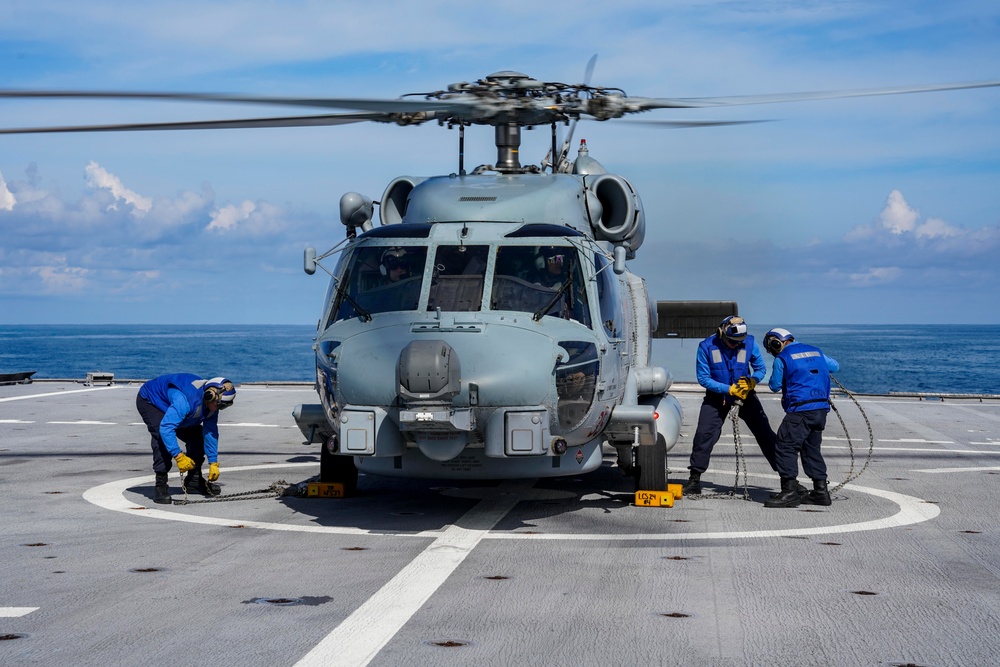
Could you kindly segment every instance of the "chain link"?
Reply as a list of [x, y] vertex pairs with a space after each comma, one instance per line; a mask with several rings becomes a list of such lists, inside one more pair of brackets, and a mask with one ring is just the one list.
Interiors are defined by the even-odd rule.
[[851, 460], [850, 467], [846, 479], [835, 487], [829, 489], [830, 493], [838, 491], [851, 481], [861, 476], [869, 466], [873, 457], [874, 441], [873, 429], [867, 415], [853, 394], [848, 390], [831, 374], [831, 380], [848, 396], [858, 409], [864, 420], [868, 431], [869, 439], [869, 447], [865, 463], [858, 473], [854, 474], [855, 459], [853, 443], [843, 418], [833, 401], [830, 402], [832, 410], [836, 413], [847, 438]]
[[286, 490], [296, 485], [289, 484], [283, 480], [272, 483], [268, 488], [244, 492], [217, 496], [200, 500], [190, 500], [187, 489], [184, 482], [184, 474], [180, 472], [181, 478], [181, 487], [184, 494], [184, 500], [178, 500], [173, 503], [177, 505], [184, 505], [257, 499], [275, 498], [285, 495]]
[[[696, 494], [685, 497], [697, 499], [736, 499], [752, 501], [749, 493], [747, 481], [747, 466], [744, 454], [738, 425], [739, 419], [739, 413], [744, 401], [736, 400], [734, 408], [729, 411], [729, 419], [731, 420], [736, 451], [736, 476], [731, 489], [725, 492], [710, 494]], [[742, 497], [737, 497], [737, 489], [740, 485], [741, 469], [743, 481], [742, 485], [743, 491]]]

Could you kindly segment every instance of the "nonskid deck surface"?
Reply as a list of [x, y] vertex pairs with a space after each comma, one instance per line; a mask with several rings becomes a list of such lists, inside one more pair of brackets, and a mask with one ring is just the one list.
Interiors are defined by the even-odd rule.
[[[360, 478], [360, 493], [349, 499], [270, 498], [169, 506], [153, 504], [148, 436], [133, 407], [138, 384], [90, 388], [71, 382], [0, 386], [0, 484], [5, 533], [0, 556], [5, 565], [0, 594], [0, 664], [139, 665], [202, 659], [240, 665], [515, 665], [664, 664], [677, 665], [995, 665], [1000, 638], [1000, 543], [995, 516], [1000, 500], [1000, 402], [870, 397], [858, 398], [874, 430], [875, 456], [863, 475], [835, 493], [833, 506], [767, 510], [762, 503], [779, 485], [746, 429], [741, 430], [749, 502], [740, 479], [734, 498], [682, 498], [671, 508], [634, 507], [632, 482], [620, 473], [609, 450], [604, 467], [591, 474], [553, 479], [486, 482]], [[244, 386], [221, 424], [221, 482], [226, 495], [304, 480], [318, 473], [317, 445], [306, 446], [290, 415], [295, 404], [317, 400], [310, 386]], [[703, 478], [706, 493], [730, 491], [740, 463], [728, 425]], [[681, 443], [671, 452], [672, 481], [683, 481], [701, 395], [694, 387], [677, 390], [685, 412]], [[847, 437], [833, 414], [823, 443], [833, 485], [842, 482], [852, 465]], [[837, 399], [853, 445], [855, 473], [864, 465], [869, 445], [866, 421], [850, 400]], [[775, 397], [761, 395], [775, 428], [782, 413]], [[171, 492], [182, 499], [177, 472], [172, 473]]]

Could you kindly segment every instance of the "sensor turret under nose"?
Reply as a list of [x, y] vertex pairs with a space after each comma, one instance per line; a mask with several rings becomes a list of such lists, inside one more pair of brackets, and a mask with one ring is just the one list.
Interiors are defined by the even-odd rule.
[[448, 343], [442, 340], [415, 340], [406, 345], [400, 354], [398, 367], [399, 387], [399, 395], [405, 405], [450, 405], [452, 401], [461, 391], [461, 369], [458, 355]]

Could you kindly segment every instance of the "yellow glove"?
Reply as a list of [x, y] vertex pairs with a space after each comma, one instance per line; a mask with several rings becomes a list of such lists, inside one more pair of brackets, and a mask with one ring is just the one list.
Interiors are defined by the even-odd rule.
[[745, 400], [748, 394], [748, 391], [737, 384], [732, 384], [729, 389], [729, 395], [733, 396], [741, 400]]
[[[737, 386], [747, 394], [754, 389], [758, 382], [752, 378], [741, 377], [737, 383]], [[744, 394], [743, 398], [747, 397]]]
[[185, 472], [193, 470], [196, 466], [194, 461], [183, 452], [174, 457], [180, 472]]
[[210, 463], [209, 468], [209, 472], [207, 478], [208, 482], [215, 482], [219, 477], [220, 472], [219, 469], [219, 465], [216, 461], [216, 463]]

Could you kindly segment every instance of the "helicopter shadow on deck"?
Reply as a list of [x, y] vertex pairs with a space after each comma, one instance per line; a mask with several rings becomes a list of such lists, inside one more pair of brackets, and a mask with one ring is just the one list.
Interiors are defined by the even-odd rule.
[[[311, 517], [315, 524], [390, 533], [404, 533], [442, 530], [452, 525], [474, 529], [483, 527], [463, 518], [483, 500], [499, 494], [515, 493], [522, 497], [514, 508], [493, 530], [509, 531], [534, 528], [533, 520], [559, 517], [586, 508], [597, 508], [610, 515], [634, 501], [634, 481], [606, 461], [599, 469], [579, 476], [547, 479], [515, 481], [491, 480], [415, 479], [360, 474], [356, 495], [341, 499], [320, 499], [297, 497], [280, 497], [278, 501], [299, 514]], [[309, 457], [295, 457], [303, 461]]]
[[[593, 472], [569, 477], [524, 480], [523, 484], [493, 480], [414, 479], [360, 474], [357, 493], [352, 497], [340, 499], [322, 499], [295, 497], [280, 497], [279, 502], [318, 525], [367, 530], [376, 533], [413, 533], [442, 530], [452, 525], [474, 529], [483, 527], [465, 516], [481, 501], [497, 494], [514, 493], [521, 495], [521, 501], [490, 530], [497, 532], [535, 532], [544, 521], [548, 533], [555, 527], [577, 523], [580, 515], [592, 514], [595, 509], [603, 516], [619, 515], [635, 509], [635, 479], [624, 474], [607, 455], [602, 466]], [[751, 504], [759, 508], [775, 489], [748, 484]], [[730, 484], [703, 483], [705, 495], [727, 493], [734, 490]], [[685, 500], [686, 509], [708, 510], [717, 499]], [[742, 499], [743, 489], [741, 485], [735, 492], [735, 499]], [[307, 455], [296, 460], [309, 460]]]

